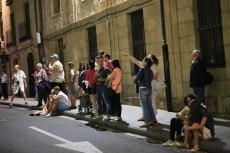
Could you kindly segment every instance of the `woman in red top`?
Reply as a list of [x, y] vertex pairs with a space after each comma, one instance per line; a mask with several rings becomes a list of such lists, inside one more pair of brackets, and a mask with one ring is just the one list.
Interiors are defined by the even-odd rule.
[[90, 67], [87, 71], [86, 75], [86, 79], [88, 82], [88, 94], [90, 95], [90, 99], [93, 105], [93, 107], [95, 111], [94, 118], [96, 119], [99, 115], [98, 116], [98, 111], [97, 107], [96, 98], [95, 93], [96, 95], [96, 89], [94, 85], [95, 85], [94, 74], [95, 76], [95, 69], [94, 71], [95, 66], [95, 62], [92, 60], [90, 60], [89, 63], [89, 67]]

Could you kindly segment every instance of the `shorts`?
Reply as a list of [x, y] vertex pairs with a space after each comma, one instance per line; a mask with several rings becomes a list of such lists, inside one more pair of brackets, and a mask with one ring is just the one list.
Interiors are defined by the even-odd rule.
[[88, 94], [91, 95], [96, 94], [96, 87], [94, 86], [90, 87], [92, 88], [88, 87]]
[[13, 90], [13, 94], [18, 94], [20, 88], [21, 93], [22, 92], [24, 92], [25, 91], [24, 84], [18, 84], [20, 85], [15, 84]]
[[62, 111], [69, 110], [70, 108], [70, 106], [67, 106], [67, 105], [63, 103], [59, 103], [58, 109]]

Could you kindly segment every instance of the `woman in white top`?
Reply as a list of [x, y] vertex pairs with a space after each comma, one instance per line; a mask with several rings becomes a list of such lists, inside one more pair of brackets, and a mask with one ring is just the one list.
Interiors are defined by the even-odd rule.
[[[151, 69], [153, 72], [152, 88], [152, 104], [154, 111], [155, 117], [157, 113], [156, 100], [157, 91], [155, 90], [153, 86], [154, 82], [154, 81], [158, 80], [159, 72], [158, 68], [157, 67], [157, 66], [159, 62], [155, 55], [148, 55], [148, 56], [152, 61]], [[137, 65], [137, 66], [142, 67], [142, 62], [138, 60], [134, 57], [127, 53], [122, 53], [123, 56], [125, 56], [129, 57], [130, 60]], [[139, 121], [144, 121], [144, 117], [142, 115], [142, 117], [137, 120]]]

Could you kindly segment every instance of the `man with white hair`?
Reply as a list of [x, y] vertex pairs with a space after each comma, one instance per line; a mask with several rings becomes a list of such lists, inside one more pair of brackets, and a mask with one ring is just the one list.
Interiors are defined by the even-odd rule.
[[25, 73], [21, 70], [18, 68], [20, 68], [19, 65], [15, 65], [14, 68], [14, 73], [12, 77], [13, 83], [11, 87], [12, 91], [13, 91], [11, 99], [11, 102], [9, 107], [10, 107], [11, 109], [12, 105], [15, 95], [19, 92], [19, 88], [24, 99], [25, 104], [27, 104], [26, 99], [25, 88], [27, 88], [26, 77]]
[[65, 77], [63, 66], [64, 65], [60, 62], [57, 54], [52, 54], [54, 55], [50, 56], [51, 60], [49, 65], [49, 69], [51, 73], [51, 79], [50, 77], [51, 86], [53, 89], [56, 85], [57, 86], [62, 90], [60, 91], [64, 91], [62, 89], [62, 84], [65, 80], [64, 77], [65, 79], [64, 75]]
[[205, 65], [201, 59], [201, 52], [198, 50], [194, 50], [191, 55], [192, 63], [192, 65], [190, 71], [190, 87], [192, 87], [195, 95], [197, 96], [199, 102], [203, 104], [205, 104], [205, 94], [204, 96], [205, 88], [205, 75], [207, 71], [207, 70]]

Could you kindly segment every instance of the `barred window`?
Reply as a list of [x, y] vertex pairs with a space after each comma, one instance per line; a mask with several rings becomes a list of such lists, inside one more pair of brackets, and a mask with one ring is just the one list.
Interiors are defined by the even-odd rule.
[[97, 55], [98, 55], [97, 44], [97, 40], [96, 27], [94, 26], [95, 27], [88, 28], [88, 38], [89, 44], [88, 42], [89, 48], [89, 57], [90, 59], [88, 60], [94, 60]]
[[[132, 35], [132, 39], [133, 55], [136, 59], [142, 61], [142, 59], [146, 56], [146, 52], [145, 35], [144, 23], [143, 14], [143, 10], [139, 10], [130, 14], [131, 16], [131, 21]], [[132, 76], [133, 75], [137, 74], [139, 67], [135, 65], [134, 66], [134, 72], [132, 72]]]
[[202, 58], [208, 68], [217, 68], [224, 67], [226, 66], [225, 61], [224, 47], [223, 40], [222, 20], [221, 15], [221, 11], [220, 0], [197, 0], [198, 10], [199, 26], [200, 42], [200, 46], [202, 54]]

